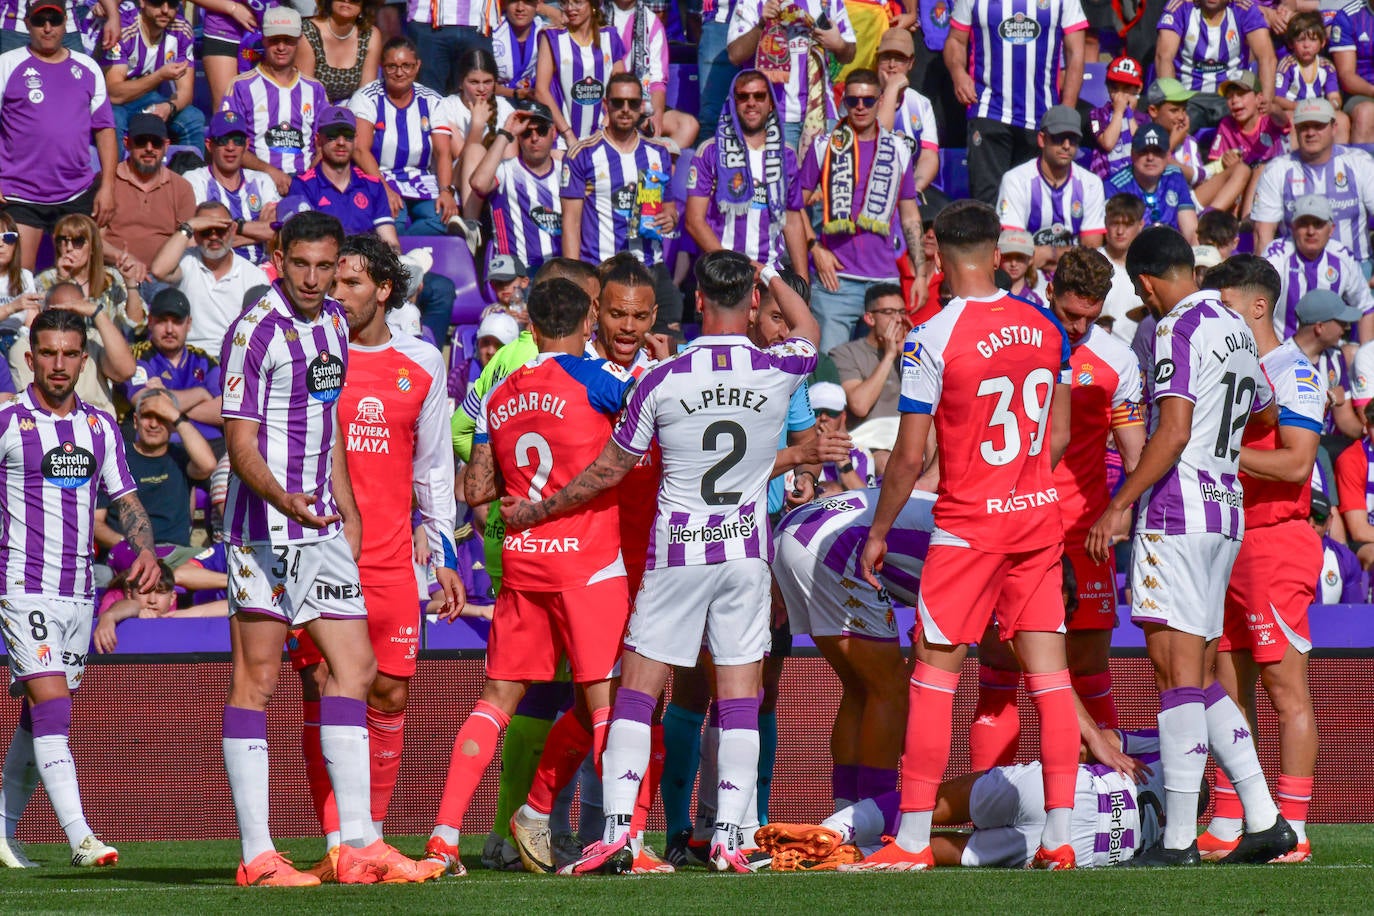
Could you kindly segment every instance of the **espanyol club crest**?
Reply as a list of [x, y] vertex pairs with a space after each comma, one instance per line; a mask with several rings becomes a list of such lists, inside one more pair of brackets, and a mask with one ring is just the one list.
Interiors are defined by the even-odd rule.
[[412, 386], [412, 381], [409, 376], [409, 370], [403, 367], [398, 370], [398, 376], [396, 380], [396, 386], [398, 390], [404, 393], [409, 392]]
[[1079, 369], [1076, 380], [1080, 386], [1085, 387], [1092, 385], [1094, 378], [1094, 372], [1092, 364], [1086, 363]]

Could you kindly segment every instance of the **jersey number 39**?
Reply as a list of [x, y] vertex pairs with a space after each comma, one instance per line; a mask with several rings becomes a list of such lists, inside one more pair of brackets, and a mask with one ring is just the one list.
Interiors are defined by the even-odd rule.
[[995, 437], [981, 441], [980, 452], [987, 464], [998, 466], [1007, 465], [1019, 456], [1022, 447], [1021, 422], [1025, 419], [1036, 424], [1028, 442], [1027, 455], [1036, 456], [1041, 451], [1049, 413], [1049, 406], [1055, 382], [1054, 374], [1044, 367], [1031, 370], [1022, 383], [1020, 393], [1022, 414], [1012, 410], [1012, 401], [1016, 393], [1016, 385], [1009, 376], [1001, 376], [983, 379], [977, 390], [977, 396], [997, 396], [997, 401], [989, 421], [989, 429], [1001, 428], [1001, 447], [994, 444]]

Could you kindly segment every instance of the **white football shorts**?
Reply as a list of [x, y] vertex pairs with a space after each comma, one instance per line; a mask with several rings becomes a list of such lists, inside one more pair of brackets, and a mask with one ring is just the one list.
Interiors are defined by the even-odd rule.
[[69, 689], [76, 689], [81, 682], [89, 650], [95, 609], [92, 601], [21, 594], [0, 598], [0, 629], [3, 633], [12, 677], [11, 695], [22, 696], [22, 682], [40, 676], [65, 675]]
[[775, 538], [775, 558], [773, 573], [784, 598], [792, 633], [824, 637], [856, 637], [892, 642], [899, 639], [890, 599], [885, 590], [878, 591], [857, 576], [846, 576], [827, 567], [818, 556], [787, 532], [783, 532]]
[[317, 619], [366, 619], [366, 609], [361, 589], [359, 571], [346, 538], [340, 534], [326, 540], [282, 545], [260, 544], [227, 547], [229, 613], [249, 612], [279, 619], [295, 629]]
[[1133, 538], [1130, 580], [1132, 593], [1132, 620], [1138, 625], [1153, 623], [1209, 640], [1219, 637], [1223, 631], [1225, 599], [1228, 582], [1242, 542], [1216, 532], [1177, 534], [1136, 533]]
[[771, 576], [767, 562], [759, 558], [740, 558], [708, 566], [669, 567], [646, 570], [628, 626], [624, 647], [657, 662], [682, 667], [695, 667], [704, 639], [716, 665], [740, 665], [760, 661], [770, 646]]

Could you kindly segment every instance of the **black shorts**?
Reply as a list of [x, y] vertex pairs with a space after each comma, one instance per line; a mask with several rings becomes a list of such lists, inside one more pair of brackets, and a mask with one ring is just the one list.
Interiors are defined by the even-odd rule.
[[84, 192], [71, 200], [57, 203], [37, 203], [14, 200], [9, 200], [1, 209], [13, 218], [17, 224], [41, 229], [50, 235], [59, 219], [72, 214], [92, 215], [96, 189], [94, 184]]
[[202, 59], [206, 57], [226, 57], [235, 58], [239, 56], [240, 45], [227, 39], [209, 36], [205, 36], [203, 40], [201, 55]]
[[793, 644], [793, 639], [789, 620], [784, 620], [779, 626], [771, 628], [771, 644], [769, 652], [770, 657], [778, 659], [784, 659], [790, 656]]

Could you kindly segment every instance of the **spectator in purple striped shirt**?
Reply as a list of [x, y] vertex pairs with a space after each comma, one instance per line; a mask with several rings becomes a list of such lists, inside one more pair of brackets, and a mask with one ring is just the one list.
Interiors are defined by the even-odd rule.
[[118, 143], [122, 146], [130, 117], [140, 112], [150, 112], [166, 121], [174, 142], [199, 149], [204, 144], [206, 117], [192, 102], [195, 77], [193, 35], [190, 25], [178, 15], [180, 4], [175, 0], [140, 0], [138, 17], [122, 30], [119, 43], [106, 54], [104, 62], [107, 88], [112, 106]]

